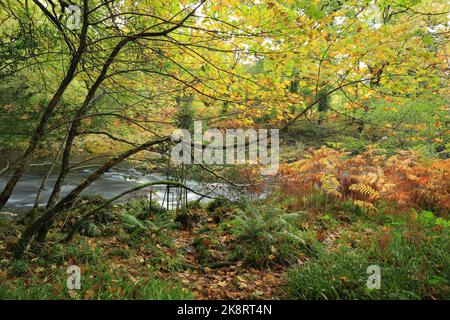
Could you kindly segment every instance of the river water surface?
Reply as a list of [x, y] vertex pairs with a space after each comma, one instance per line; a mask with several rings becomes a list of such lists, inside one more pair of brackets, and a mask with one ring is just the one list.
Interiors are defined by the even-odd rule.
[[[113, 168], [84, 190], [82, 194], [91, 196], [98, 195], [108, 199], [113, 197], [137, 185], [162, 180], [167, 180], [166, 175], [155, 173], [143, 173], [133, 168], [117, 170]], [[23, 176], [16, 186], [12, 195], [4, 208], [16, 211], [20, 211], [27, 210], [33, 207], [37, 192], [48, 169], [42, 168], [32, 168], [28, 173]], [[72, 189], [76, 187], [81, 180], [86, 177], [96, 169], [91, 169], [85, 169], [70, 173], [67, 177], [61, 191], [62, 196], [68, 194]], [[215, 196], [227, 194], [226, 186], [222, 184], [214, 184], [202, 185], [193, 181], [188, 181], [186, 185], [199, 192], [204, 193], [208, 193], [212, 191], [211, 195]], [[124, 201], [133, 196], [149, 197], [150, 189], [153, 190], [152, 199], [162, 204], [166, 188], [164, 185], [143, 189], [118, 201]], [[58, 170], [54, 170], [55, 173], [50, 176], [40, 196], [39, 206], [45, 205], [51, 193], [52, 189], [57, 177]], [[0, 191], [4, 187], [9, 177], [0, 177]], [[196, 194], [188, 191], [188, 201], [194, 200], [200, 197]]]

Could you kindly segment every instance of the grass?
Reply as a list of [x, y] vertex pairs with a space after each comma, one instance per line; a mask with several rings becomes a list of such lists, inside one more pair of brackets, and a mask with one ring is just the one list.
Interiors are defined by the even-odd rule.
[[[117, 299], [192, 299], [193, 297], [189, 287], [182, 287], [176, 278], [162, 279], [160, 269], [167, 273], [180, 271], [183, 267], [179, 252], [169, 255], [162, 249], [172, 245], [170, 230], [176, 225], [170, 221], [171, 216], [155, 210], [148, 215], [143, 214], [146, 202], [133, 201], [125, 206], [125, 213], [132, 218], [124, 221], [117, 220], [111, 225], [111, 221], [97, 220], [98, 227], [103, 227], [102, 223], [107, 223], [109, 231], [94, 239], [80, 234], [69, 244], [56, 243], [62, 236], [52, 233], [49, 239], [50, 245], [46, 246], [37, 256], [31, 254], [24, 259], [16, 261], [8, 259], [8, 253], [0, 262], [7, 272], [0, 271], [0, 298], [5, 299]], [[68, 290], [66, 283], [68, 276], [66, 270], [69, 265], [77, 265], [82, 269], [81, 290]], [[11, 242], [21, 225], [1, 224], [1, 229], [6, 232], [1, 234], [0, 243]]]
[[130, 299], [147, 300], [169, 300], [192, 299], [192, 295], [189, 290], [181, 287], [178, 283], [171, 281], [167, 281], [152, 277], [140, 278], [135, 278], [126, 274], [126, 270], [111, 272], [104, 266], [89, 268], [83, 276], [81, 282], [81, 289], [76, 291], [67, 289], [64, 282], [67, 277], [63, 272], [59, 272], [50, 279], [49, 278], [47, 283], [42, 283], [42, 279], [35, 276], [28, 280], [19, 279], [11, 283], [10, 286], [0, 286], [0, 294], [4, 299], [25, 300], [77, 299], [110, 300], [126, 300]]
[[[449, 254], [450, 244], [449, 230], [445, 228], [434, 228], [432, 224], [439, 220], [424, 220], [422, 216], [413, 216], [390, 217], [391, 222], [383, 226], [372, 224], [359, 224], [356, 229], [344, 234], [336, 251], [322, 251], [318, 258], [302, 265], [293, 267], [288, 274], [286, 286], [289, 298], [298, 299], [450, 299], [450, 286], [449, 282], [450, 268], [450, 258]], [[367, 268], [371, 265], [378, 265], [381, 269], [381, 289], [367, 289], [366, 282], [368, 277]]]
[[[117, 208], [116, 221], [108, 221], [104, 229], [101, 220], [95, 222], [103, 234], [93, 238], [78, 234], [70, 244], [57, 243], [62, 234], [50, 233], [49, 244], [38, 255], [32, 254], [19, 261], [11, 261], [7, 249], [20, 232], [21, 226], [9, 223], [0, 225], [0, 245], [4, 248], [0, 262], [0, 299], [190, 299], [216, 292], [216, 297], [227, 298], [229, 293], [246, 298], [327, 299], [450, 299], [450, 223], [445, 216], [439, 217], [429, 211], [393, 212], [387, 203], [378, 203], [377, 212], [371, 214], [356, 206], [350, 201], [337, 201], [321, 192], [299, 198], [287, 197], [277, 202], [271, 197], [263, 203], [221, 207], [218, 202], [205, 209], [199, 208], [191, 209], [200, 215], [199, 224], [190, 230], [182, 230], [173, 221], [175, 214], [158, 212], [142, 215], [145, 203], [137, 201]], [[82, 272], [82, 289], [75, 291], [68, 290], [66, 284], [67, 277], [66, 268], [71, 265], [78, 265]], [[366, 269], [371, 265], [378, 265], [381, 271], [381, 289], [368, 289], [366, 284], [369, 276]], [[274, 279], [275, 270], [283, 274], [284, 278]], [[216, 212], [225, 212], [221, 219], [215, 219]], [[267, 289], [267, 281], [277, 288]], [[127, 214], [126, 219], [120, 219], [121, 214]], [[246, 276], [235, 276], [244, 271]], [[263, 295], [265, 289], [271, 295]]]

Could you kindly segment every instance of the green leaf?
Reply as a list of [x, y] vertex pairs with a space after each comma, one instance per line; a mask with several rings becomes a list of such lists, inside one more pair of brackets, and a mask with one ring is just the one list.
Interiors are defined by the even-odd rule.
[[425, 45], [430, 46], [434, 44], [434, 37], [433, 39], [432, 35], [428, 34], [426, 35], [422, 38], [422, 39]]

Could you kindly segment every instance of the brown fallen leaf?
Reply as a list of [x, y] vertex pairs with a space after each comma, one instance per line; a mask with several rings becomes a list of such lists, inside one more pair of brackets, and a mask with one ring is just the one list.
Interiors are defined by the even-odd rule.
[[218, 285], [222, 287], [226, 287], [227, 286], [227, 282], [225, 281], [221, 281], [217, 283]]

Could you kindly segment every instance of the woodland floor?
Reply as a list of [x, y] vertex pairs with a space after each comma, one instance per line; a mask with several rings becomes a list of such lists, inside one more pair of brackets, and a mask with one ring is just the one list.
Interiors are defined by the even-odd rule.
[[[164, 279], [174, 279], [179, 280], [183, 285], [191, 288], [195, 300], [196, 299], [274, 299], [282, 297], [283, 293], [281, 289], [285, 283], [285, 267], [281, 266], [276, 266], [269, 269], [260, 270], [252, 267], [245, 267], [242, 262], [221, 266], [219, 262], [218, 266], [206, 267], [198, 264], [197, 252], [193, 251], [191, 245], [194, 240], [194, 233], [186, 231], [175, 231], [172, 235], [176, 239], [174, 248], [163, 248], [168, 257], [173, 255], [175, 250], [179, 249], [184, 252], [183, 259], [187, 266], [192, 266], [185, 270], [174, 273], [162, 270], [157, 272], [158, 276]], [[224, 237], [222, 241], [226, 242], [228, 238]]]
[[[51, 248], [58, 245], [54, 239], [50, 240], [47, 246], [51, 252], [44, 251], [37, 255], [30, 253], [26, 271], [16, 274], [9, 272], [7, 268], [0, 268], [0, 279], [7, 284], [11, 284], [23, 281], [24, 289], [40, 284], [48, 284], [52, 286], [51, 292], [56, 296], [63, 296], [74, 299], [92, 299], [98, 294], [99, 286], [94, 286], [89, 290], [85, 290], [81, 295], [79, 292], [65, 289], [60, 280], [56, 282], [53, 273], [57, 268], [59, 275], [70, 265], [80, 265], [82, 275], [88, 273], [91, 278], [96, 276], [96, 271], [90, 268], [98, 263], [107, 267], [112, 274], [119, 270], [126, 270], [126, 275], [132, 283], [137, 283], [143, 278], [155, 278], [177, 284], [191, 292], [194, 299], [276, 299], [283, 298], [283, 287], [285, 283], [285, 274], [287, 267], [282, 265], [274, 265], [268, 268], [261, 269], [245, 266], [242, 261], [229, 262], [219, 260], [228, 253], [216, 250], [208, 243], [209, 234], [203, 234], [198, 237], [198, 232], [202, 227], [214, 231], [220, 224], [213, 221], [207, 221], [203, 226], [197, 225], [188, 230], [182, 230], [178, 228], [165, 230], [164, 238], [170, 238], [170, 246], [160, 243], [154, 234], [152, 239], [143, 239], [142, 243], [134, 241], [130, 243], [129, 239], [122, 234], [110, 236], [92, 237], [77, 237], [71, 245], [80, 251], [72, 254], [68, 252], [64, 254], [65, 261], [57, 261], [53, 262], [55, 253]], [[14, 239], [19, 235], [22, 226], [16, 226], [0, 236], [0, 249], [3, 256], [3, 265], [10, 261], [9, 249], [13, 246]], [[199, 252], [192, 246], [196, 239], [201, 239], [203, 245], [210, 247], [209, 252], [218, 262], [210, 264], [199, 263]], [[216, 240], [226, 247], [231, 240], [231, 234], [222, 234]], [[115, 288], [113, 284], [111, 289], [120, 295], [121, 285]], [[82, 253], [85, 247], [89, 248], [90, 253]], [[100, 251], [101, 258], [94, 256]], [[149, 243], [155, 248], [149, 250]], [[39, 258], [44, 256], [45, 262]]]
[[[114, 206], [108, 210], [110, 218], [101, 222], [93, 220], [69, 243], [60, 243], [75, 217], [69, 215], [57, 221], [46, 245], [40, 252], [31, 250], [24, 260], [15, 261], [11, 260], [11, 249], [23, 229], [23, 224], [0, 221], [0, 298], [9, 299], [300, 299], [377, 299], [382, 298], [407, 299], [424, 298], [429, 299], [450, 298], [448, 273], [450, 269], [449, 242], [449, 223], [429, 212], [388, 215], [381, 213], [369, 214], [356, 207], [334, 201], [324, 202], [308, 212], [288, 213], [265, 206], [251, 207], [250, 215], [239, 218], [243, 211], [235, 208], [193, 209], [189, 211], [195, 222], [173, 224], [174, 212], [169, 212], [161, 215], [139, 216], [141, 202], [137, 201], [127, 207]], [[367, 276], [366, 267], [375, 263], [381, 265], [384, 271], [383, 290], [372, 291], [365, 289]], [[140, 223], [150, 223], [159, 227], [152, 232], [138, 232], [117, 217], [123, 210], [139, 218]], [[66, 269], [72, 265], [80, 266], [82, 278], [82, 290], [68, 290]], [[317, 200], [324, 201], [328, 198], [319, 195]], [[267, 251], [262, 250], [268, 241]]]

